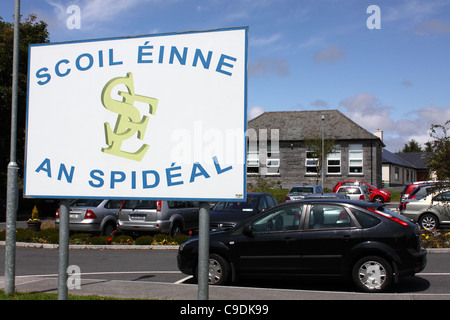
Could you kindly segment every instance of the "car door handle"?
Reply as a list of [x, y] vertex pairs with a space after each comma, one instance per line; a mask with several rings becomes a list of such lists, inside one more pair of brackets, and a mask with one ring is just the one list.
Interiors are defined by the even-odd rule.
[[295, 241], [295, 238], [287, 237], [283, 240], [287, 243], [291, 243]]

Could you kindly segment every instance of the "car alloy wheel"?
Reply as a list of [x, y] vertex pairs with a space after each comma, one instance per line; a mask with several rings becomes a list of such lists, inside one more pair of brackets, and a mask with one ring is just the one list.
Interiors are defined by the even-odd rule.
[[438, 223], [436, 217], [430, 214], [426, 214], [420, 218], [420, 222], [419, 223], [422, 228], [428, 230], [432, 230], [436, 228], [437, 228]]
[[221, 285], [226, 283], [228, 279], [229, 269], [229, 265], [227, 261], [221, 256], [216, 254], [211, 254], [209, 260], [209, 283], [213, 285]]
[[356, 285], [361, 289], [366, 292], [381, 292], [386, 290], [390, 285], [392, 281], [392, 277], [393, 273], [390, 265], [387, 261], [379, 257], [374, 256], [370, 257], [366, 257], [359, 260], [355, 265], [353, 269], [353, 279]]

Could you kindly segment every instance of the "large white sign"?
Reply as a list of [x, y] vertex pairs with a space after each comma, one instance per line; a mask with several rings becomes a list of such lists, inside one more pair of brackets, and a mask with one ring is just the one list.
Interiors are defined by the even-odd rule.
[[30, 197], [57, 198], [124, 198], [217, 200], [244, 199], [246, 186], [245, 159], [246, 155], [247, 61], [248, 27], [215, 30], [36, 45], [30, 46], [29, 54], [27, 138], [24, 195]]

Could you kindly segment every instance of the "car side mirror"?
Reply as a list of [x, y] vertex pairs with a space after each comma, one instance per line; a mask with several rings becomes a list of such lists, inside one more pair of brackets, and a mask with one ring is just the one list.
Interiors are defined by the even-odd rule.
[[252, 231], [252, 227], [251, 223], [246, 224], [243, 228], [243, 234], [248, 235], [246, 236], [251, 236], [253, 235]]

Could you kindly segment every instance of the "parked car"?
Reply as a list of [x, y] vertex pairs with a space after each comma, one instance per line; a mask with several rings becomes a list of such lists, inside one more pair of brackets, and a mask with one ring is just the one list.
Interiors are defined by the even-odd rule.
[[342, 193], [313, 193], [315, 194], [310, 194], [305, 196], [305, 199], [350, 199], [346, 194]]
[[401, 201], [402, 201], [406, 200], [411, 192], [415, 189], [421, 185], [425, 184], [429, 184], [433, 182], [430, 181], [418, 181], [411, 184], [406, 185], [401, 193], [400, 200]]
[[408, 199], [413, 199], [413, 197], [422, 187], [434, 185], [435, 183], [436, 182], [431, 182], [422, 181], [418, 182], [414, 182], [413, 184], [406, 185], [403, 190], [400, 197], [399, 208], [399, 210], [402, 210], [405, 202]]
[[[412, 275], [423, 270], [426, 264], [426, 250], [421, 249], [419, 227], [400, 215], [385, 209], [381, 204], [348, 200], [314, 199], [281, 204], [256, 215], [228, 230], [210, 233], [209, 280], [211, 284], [226, 284], [238, 278], [257, 277], [276, 277], [285, 276], [289, 278], [301, 275], [312, 276], [334, 275], [352, 279], [359, 289], [369, 292], [380, 292], [386, 290], [403, 276]], [[177, 257], [178, 267], [183, 273], [196, 276], [198, 256], [198, 237], [193, 237], [180, 245]]]
[[169, 234], [174, 237], [186, 231], [198, 229], [199, 202], [191, 201], [139, 200], [126, 200], [123, 205], [118, 214], [118, 223], [117, 227], [119, 231], [127, 233], [133, 232], [138, 233], [160, 233]]
[[212, 230], [231, 228], [240, 222], [252, 216], [257, 214], [266, 209], [277, 205], [277, 202], [271, 193], [248, 192], [247, 194], [247, 198], [246, 202], [218, 202], [210, 211], [210, 225]]
[[417, 197], [414, 199], [407, 199], [403, 205], [401, 212], [402, 215], [414, 222], [417, 222], [421, 228], [431, 230], [437, 228], [441, 225], [450, 223], [450, 190], [448, 189], [436, 191], [428, 195], [421, 197]]
[[357, 200], [361, 201], [370, 202], [370, 198], [369, 194], [365, 185], [360, 185], [362, 186], [342, 186], [338, 188], [336, 193], [341, 193], [345, 194], [352, 200]]
[[367, 190], [369, 194], [370, 198], [370, 201], [375, 202], [381, 203], [386, 202], [390, 202], [391, 200], [391, 196], [389, 192], [383, 189], [379, 189], [368, 183], [360, 181], [342, 181], [337, 183], [335, 187], [333, 188], [333, 192], [337, 192], [340, 186], [355, 186], [353, 185], [359, 186], [363, 185], [367, 186]]
[[316, 193], [321, 193], [325, 192], [323, 190], [320, 186], [316, 185], [303, 185], [301, 186], [294, 186], [287, 194], [285, 198], [286, 201], [293, 201], [300, 200], [304, 199], [306, 195]]
[[[74, 232], [97, 233], [104, 235], [109, 235], [116, 229], [117, 221], [116, 213], [118, 212], [123, 201], [121, 200], [84, 199], [77, 199], [70, 204], [69, 213], [69, 230]], [[58, 209], [56, 212], [55, 228], [59, 229], [60, 218]]]

